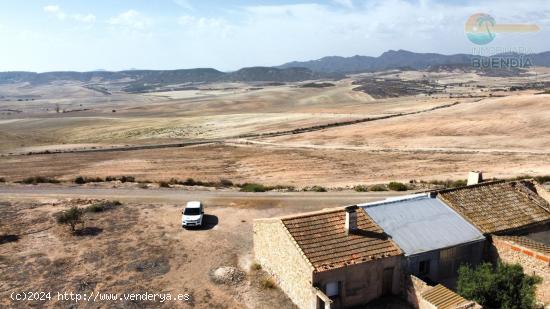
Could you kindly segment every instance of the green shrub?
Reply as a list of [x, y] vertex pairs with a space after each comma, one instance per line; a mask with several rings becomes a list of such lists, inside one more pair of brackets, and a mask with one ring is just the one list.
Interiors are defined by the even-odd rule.
[[86, 208], [86, 212], [91, 212], [96, 213], [105, 211], [121, 205], [123, 205], [118, 201], [105, 201], [107, 202], [102, 202], [96, 203], [91, 205]]
[[197, 183], [193, 178], [189, 178], [185, 180], [182, 184], [188, 186], [193, 186], [197, 185]]
[[533, 178], [538, 182], [542, 184], [549, 182], [550, 182], [550, 175], [547, 175], [543, 176], [537, 176]]
[[251, 268], [250, 266], [251, 270], [256, 271], [263, 269], [262, 268], [261, 264], [260, 264], [256, 262], [254, 262], [251, 266]]
[[457, 290], [460, 295], [467, 299], [476, 301], [485, 308], [501, 308], [505, 309], [520, 308], [534, 308], [536, 302], [535, 295], [536, 285], [542, 282], [541, 277], [527, 275], [523, 272], [523, 268], [518, 264], [513, 265], [499, 264], [495, 268], [489, 263], [484, 263], [474, 268], [464, 265], [459, 268], [458, 275]]
[[448, 186], [450, 188], [454, 188], [463, 187], [467, 185], [467, 180], [454, 180], [456, 181], [452, 181]]
[[321, 186], [313, 186], [311, 189], [311, 191], [318, 192], [327, 192], [327, 189]]
[[353, 187], [354, 191], [359, 192], [366, 192], [368, 191], [368, 187], [365, 185], [357, 185]]
[[74, 183], [78, 184], [93, 183], [102, 182], [106, 181], [102, 178], [98, 177], [89, 177], [77, 176], [74, 181]]
[[17, 182], [20, 183], [27, 184], [31, 184], [35, 185], [41, 183], [60, 183], [60, 181], [56, 179], [42, 176], [37, 176], [33, 177], [29, 177], [24, 179], [20, 181]]
[[388, 191], [388, 190], [385, 185], [381, 184], [375, 184], [377, 185], [373, 185], [368, 188], [370, 190], [368, 191], [379, 192], [384, 191]]
[[220, 179], [219, 184], [222, 187], [230, 187], [234, 186], [233, 182], [227, 179]]
[[170, 186], [170, 184], [168, 182], [164, 181], [159, 181], [159, 187], [164, 188], [169, 188]]
[[408, 189], [406, 185], [402, 183], [398, 182], [391, 182], [388, 184], [388, 188], [393, 191], [407, 191]]
[[240, 191], [243, 192], [264, 192], [268, 191], [268, 187], [267, 189], [264, 185], [255, 183], [246, 183], [242, 185]]
[[82, 217], [84, 213], [83, 210], [75, 206], [71, 207], [71, 208], [60, 213], [56, 216], [56, 222], [59, 224], [68, 225], [73, 233], [74, 233], [76, 229], [76, 225], [82, 223]]
[[128, 182], [135, 182], [135, 177], [131, 176], [122, 176], [117, 179], [123, 183]]
[[181, 183], [178, 179], [174, 178], [172, 178], [167, 182], [172, 185], [177, 185]]

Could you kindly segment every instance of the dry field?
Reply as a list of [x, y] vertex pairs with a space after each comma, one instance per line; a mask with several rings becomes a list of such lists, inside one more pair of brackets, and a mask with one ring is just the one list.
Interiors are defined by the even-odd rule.
[[[251, 219], [283, 213], [290, 211], [277, 208], [254, 207], [249, 208], [244, 205], [235, 205], [231, 208], [219, 205], [207, 204], [207, 227], [201, 230], [183, 230], [179, 224], [181, 205], [158, 203], [126, 203], [112, 210], [86, 215], [85, 226], [79, 236], [72, 235], [66, 226], [57, 225], [52, 215], [73, 205], [83, 207], [95, 201], [86, 199], [62, 200], [5, 200], [0, 203], [2, 208], [1, 235], [18, 235], [18, 240], [0, 244], [0, 306], [23, 308], [37, 307], [69, 307], [76, 302], [58, 300], [57, 292], [88, 294], [93, 293], [156, 293], [189, 294], [191, 300], [165, 302], [120, 300], [116, 301], [79, 302], [78, 308], [254, 308], [268, 307], [293, 308], [292, 304], [278, 289], [265, 289], [260, 283], [265, 273], [251, 269], [252, 259], [252, 236]], [[210, 273], [220, 266], [234, 266], [246, 272], [243, 281], [225, 284], [214, 283]], [[10, 293], [26, 291], [52, 291], [52, 301], [10, 301]]]
[[[324, 88], [302, 88], [298, 82], [281, 85], [267, 85], [232, 83], [204, 85], [195, 90], [134, 94], [115, 91], [108, 95], [69, 83], [36, 87], [25, 85], [0, 85], [0, 94], [12, 99], [0, 102], [0, 158], [0, 177], [12, 180], [41, 175], [70, 179], [78, 175], [91, 176], [132, 175], [144, 180], [166, 180], [172, 177], [217, 180], [227, 178], [235, 182], [256, 182], [302, 186], [321, 185], [332, 187], [397, 180], [462, 178], [469, 169], [481, 169], [496, 177], [524, 174], [540, 175], [550, 173], [548, 151], [550, 144], [548, 127], [550, 95], [542, 95], [535, 91], [504, 91], [508, 87], [550, 80], [547, 70], [538, 69], [537, 74], [505, 78], [481, 76], [474, 73], [397, 71], [355, 75]], [[373, 99], [369, 94], [354, 90], [353, 82], [366, 78], [387, 78], [428, 83], [444, 90], [439, 92], [394, 98]], [[144, 144], [153, 145], [215, 139], [215, 144], [183, 148], [165, 148], [119, 152], [77, 153], [25, 156], [28, 152], [121, 147]], [[235, 138], [239, 135], [278, 132], [381, 116], [398, 117], [275, 137]], [[56, 104], [69, 113], [55, 113]], [[17, 93], [23, 101], [15, 100]]]

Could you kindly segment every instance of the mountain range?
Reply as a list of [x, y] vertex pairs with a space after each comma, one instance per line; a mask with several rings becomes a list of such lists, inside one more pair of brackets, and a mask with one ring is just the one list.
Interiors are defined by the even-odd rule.
[[[0, 72], [0, 83], [14, 83], [27, 82], [33, 84], [45, 84], [57, 81], [76, 81], [86, 83], [110, 83], [115, 82], [125, 84], [136, 91], [151, 89], [158, 86], [191, 83], [204, 83], [226, 81], [237, 82], [241, 81], [276, 82], [293, 82], [318, 79], [341, 79], [345, 74], [378, 71], [393, 69], [429, 70], [437, 67], [441, 68], [449, 67], [471, 69], [472, 59], [477, 56], [466, 54], [445, 55], [434, 53], [418, 53], [402, 50], [389, 50], [378, 57], [362, 56], [344, 57], [334, 56], [326, 57], [316, 60], [299, 62], [295, 61], [274, 67], [253, 67], [245, 68], [232, 72], [223, 72], [210, 68], [204, 68], [173, 70], [130, 70], [114, 72], [108, 71], [74, 72], [70, 71], [37, 73], [33, 72]], [[550, 66], [550, 51], [541, 53], [525, 55], [509, 53], [484, 58], [504, 57], [517, 59], [528, 57], [532, 65], [539, 66]]]
[[[320, 59], [302, 62], [294, 61], [278, 66], [279, 68], [300, 67], [309, 69], [314, 72], [333, 73], [355, 73], [379, 71], [391, 69], [395, 69], [406, 68], [418, 70], [425, 70], [435, 66], [450, 65], [471, 65], [473, 58], [478, 56], [467, 54], [444, 55], [435, 53], [417, 53], [404, 50], [389, 50], [378, 57], [362, 56], [343, 57], [335, 56], [325, 57]], [[545, 52], [541, 53], [528, 55], [515, 53], [500, 54], [489, 57], [480, 57], [486, 60], [492, 58], [501, 57], [518, 59], [522, 57], [528, 57], [531, 63], [536, 66], [550, 66], [550, 52]]]

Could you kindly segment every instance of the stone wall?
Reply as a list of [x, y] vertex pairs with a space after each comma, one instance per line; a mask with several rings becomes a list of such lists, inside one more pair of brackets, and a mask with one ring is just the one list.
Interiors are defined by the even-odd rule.
[[312, 283], [313, 273], [313, 267], [308, 261], [296, 244], [284, 226], [280, 219], [261, 219], [254, 220], [253, 227], [254, 252], [256, 261], [261, 264], [263, 269], [274, 276], [279, 286], [299, 308], [309, 309], [315, 308], [317, 299]]
[[396, 256], [392, 257], [386, 257], [363, 263], [350, 265], [330, 270], [314, 273], [313, 282], [315, 286], [323, 290], [328, 282], [338, 282], [341, 284], [340, 297], [334, 300], [334, 308], [347, 308], [362, 305], [383, 296], [383, 277], [384, 269], [393, 269], [393, 273], [391, 291], [392, 294], [397, 295], [401, 293], [402, 282], [403, 274], [402, 276], [401, 262], [402, 256]]
[[520, 264], [523, 268], [525, 273], [531, 275], [536, 275], [541, 277], [544, 281], [537, 287], [537, 299], [546, 304], [550, 304], [550, 255], [540, 253], [533, 250], [509, 241], [502, 239], [494, 235], [492, 240], [494, 257], [501, 260], [502, 262], [510, 264]]
[[422, 280], [412, 275], [407, 275], [409, 276], [405, 276], [405, 286], [404, 291], [407, 302], [416, 309], [425, 308], [430, 307], [428, 303], [424, 301], [421, 295], [424, 292], [432, 288], [432, 287]]
[[[406, 285], [405, 294], [406, 299], [411, 306], [416, 309], [437, 309], [442, 308], [441, 305], [437, 306], [425, 299], [422, 294], [431, 290], [435, 288], [429, 285], [422, 280], [412, 275], [408, 275], [404, 280]], [[444, 308], [449, 309], [449, 308], [458, 309], [482, 309], [482, 306], [473, 301], [466, 301], [466, 299], [463, 303], [456, 305], [451, 305], [445, 304]], [[449, 290], [448, 289], [446, 293], [455, 293]]]

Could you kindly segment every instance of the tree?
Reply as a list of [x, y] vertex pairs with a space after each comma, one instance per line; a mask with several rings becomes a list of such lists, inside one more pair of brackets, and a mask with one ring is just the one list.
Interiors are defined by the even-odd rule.
[[83, 210], [75, 206], [73, 206], [68, 210], [64, 211], [57, 216], [57, 223], [60, 224], [69, 225], [72, 233], [76, 232], [76, 225], [80, 223], [83, 223], [82, 218], [83, 214]]
[[460, 266], [458, 273], [457, 291], [460, 295], [467, 299], [474, 300], [485, 308], [506, 309], [533, 308], [536, 300], [535, 295], [536, 285], [541, 283], [542, 279], [537, 276], [524, 275], [522, 266], [518, 264], [511, 265], [499, 263], [496, 267], [489, 263], [484, 263], [475, 268], [468, 266]]

